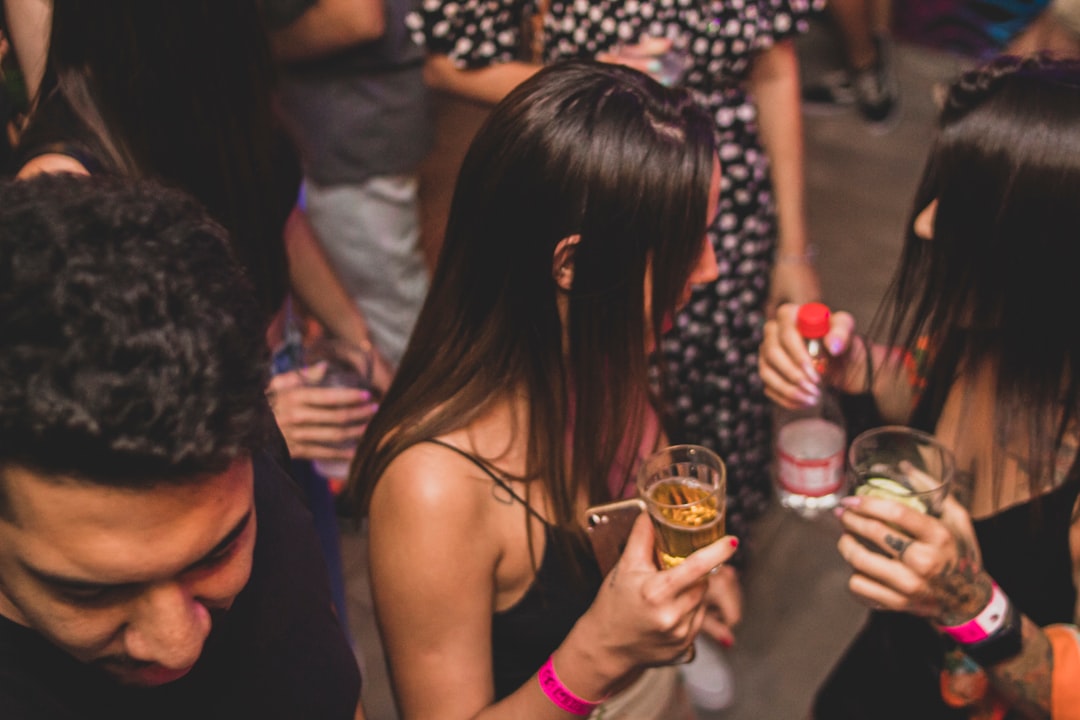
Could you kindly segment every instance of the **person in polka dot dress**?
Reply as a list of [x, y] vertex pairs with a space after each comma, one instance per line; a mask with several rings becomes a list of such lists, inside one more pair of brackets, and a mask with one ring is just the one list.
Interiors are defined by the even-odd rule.
[[435, 88], [483, 102], [496, 102], [540, 66], [521, 60], [525, 19], [539, 11], [543, 17], [541, 59], [547, 64], [569, 58], [596, 57], [608, 60], [619, 45], [638, 43], [644, 36], [666, 38], [687, 60], [681, 83], [693, 89], [715, 120], [723, 175], [720, 206], [710, 232], [721, 272], [716, 283], [697, 289], [663, 342], [673, 414], [680, 426], [671, 440], [705, 445], [717, 451], [728, 465], [729, 530], [746, 538], [746, 524], [763, 510], [769, 497], [770, 421], [756, 363], [765, 317], [780, 300], [803, 302], [819, 299], [819, 282], [808, 257], [803, 194], [802, 141], [797, 60], [791, 38], [806, 29], [809, 15], [823, 7], [824, 0], [553, 0], [544, 12], [537, 7], [546, 0], [424, 0], [408, 21], [417, 41], [426, 45], [425, 79]]

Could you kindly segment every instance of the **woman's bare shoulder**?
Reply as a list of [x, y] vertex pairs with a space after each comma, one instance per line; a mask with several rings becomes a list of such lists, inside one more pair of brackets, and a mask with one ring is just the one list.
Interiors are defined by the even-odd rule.
[[417, 517], [452, 516], [454, 522], [474, 523], [483, 521], [489, 510], [491, 481], [479, 466], [453, 450], [433, 442], [420, 442], [405, 449], [390, 462], [379, 479], [372, 497], [371, 514], [381, 511], [408, 512]]

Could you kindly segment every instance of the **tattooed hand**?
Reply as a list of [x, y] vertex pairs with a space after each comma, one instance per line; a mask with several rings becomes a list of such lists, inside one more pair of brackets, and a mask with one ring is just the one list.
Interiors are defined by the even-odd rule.
[[849, 587], [854, 594], [872, 607], [909, 612], [925, 617], [940, 625], [959, 625], [976, 616], [988, 603], [991, 591], [991, 579], [982, 569], [976, 537], [968, 515], [954, 499], [946, 499], [941, 520], [919, 512], [898, 502], [876, 497], [852, 497], [843, 499], [840, 519], [845, 531], [838, 544], [841, 554], [854, 570]]

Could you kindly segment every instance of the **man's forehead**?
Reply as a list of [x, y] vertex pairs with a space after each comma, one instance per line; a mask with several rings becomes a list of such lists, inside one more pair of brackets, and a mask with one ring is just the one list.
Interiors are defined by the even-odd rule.
[[[200, 497], [210, 491], [217, 497], [229, 496], [234, 503], [252, 495], [252, 466], [249, 458], [239, 458], [223, 471], [166, 479], [147, 478], [142, 480], [125, 479], [114, 484], [107, 478], [93, 480], [73, 474], [56, 474], [39, 471], [25, 466], [9, 464], [0, 468], [0, 521], [20, 526], [55, 519], [79, 520], [89, 523], [99, 520], [111, 522], [127, 520], [134, 523], [169, 514], [170, 509], [181, 509], [189, 503], [198, 504]], [[121, 508], [127, 509], [128, 515], [116, 511]]]

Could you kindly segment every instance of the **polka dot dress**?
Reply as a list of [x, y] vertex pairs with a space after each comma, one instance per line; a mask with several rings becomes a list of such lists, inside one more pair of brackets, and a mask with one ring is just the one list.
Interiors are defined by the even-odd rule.
[[[727, 463], [729, 495], [728, 532], [745, 535], [746, 523], [762, 511], [769, 496], [770, 417], [756, 365], [776, 237], [776, 214], [767, 158], [759, 140], [756, 108], [745, 89], [754, 55], [781, 39], [807, 30], [808, 15], [825, 4], [820, 0], [552, 0], [544, 21], [544, 58], [547, 63], [570, 58], [590, 58], [620, 42], [633, 42], [644, 35], [670, 38], [675, 49], [685, 51], [689, 58], [683, 84], [693, 90], [715, 119], [723, 181], [718, 214], [710, 232], [721, 273], [715, 284], [698, 289], [661, 346], [673, 392], [672, 409], [683, 427], [675, 441], [701, 444], [715, 449]], [[417, 41], [433, 53], [446, 55], [460, 68], [478, 68], [520, 57], [522, 18], [536, 10], [532, 0], [421, 0], [421, 8], [407, 19]]]

